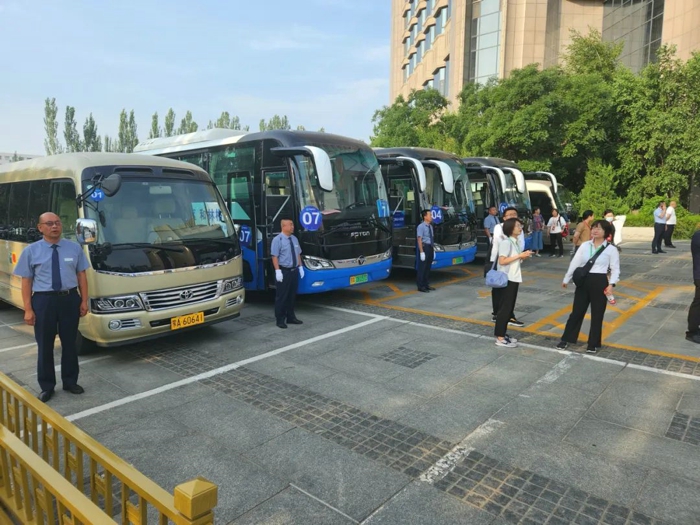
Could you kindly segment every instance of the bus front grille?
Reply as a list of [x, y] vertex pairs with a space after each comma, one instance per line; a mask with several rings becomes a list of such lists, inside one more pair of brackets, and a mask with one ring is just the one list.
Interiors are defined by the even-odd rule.
[[146, 292], [140, 294], [145, 306], [146, 310], [152, 311], [168, 309], [197, 303], [214, 299], [219, 296], [220, 282], [216, 281], [197, 285]]

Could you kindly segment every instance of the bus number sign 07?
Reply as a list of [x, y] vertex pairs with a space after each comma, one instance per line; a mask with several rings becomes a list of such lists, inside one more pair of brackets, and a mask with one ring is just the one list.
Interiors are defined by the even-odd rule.
[[239, 231], [239, 242], [243, 245], [250, 246], [251, 242], [251, 228], [246, 225], [241, 225]]
[[317, 231], [321, 227], [322, 221], [322, 213], [316, 207], [312, 206], [307, 206], [302, 209], [299, 216], [299, 220], [301, 224], [306, 230], [311, 231]]

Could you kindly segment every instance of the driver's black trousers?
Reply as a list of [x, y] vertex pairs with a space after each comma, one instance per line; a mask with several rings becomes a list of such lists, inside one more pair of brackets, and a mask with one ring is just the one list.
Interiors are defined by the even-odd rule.
[[283, 281], [276, 283], [275, 310], [275, 315], [277, 323], [283, 323], [288, 320], [292, 320], [296, 319], [294, 309], [297, 291], [299, 275], [298, 268], [288, 268], [280, 267], [283, 275]]

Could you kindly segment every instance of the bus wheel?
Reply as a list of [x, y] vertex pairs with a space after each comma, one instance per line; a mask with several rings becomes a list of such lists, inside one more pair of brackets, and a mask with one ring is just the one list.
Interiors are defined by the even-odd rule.
[[93, 353], [98, 349], [97, 344], [93, 341], [84, 337], [79, 331], [76, 341], [77, 356], [78, 354], [79, 356], [88, 354]]

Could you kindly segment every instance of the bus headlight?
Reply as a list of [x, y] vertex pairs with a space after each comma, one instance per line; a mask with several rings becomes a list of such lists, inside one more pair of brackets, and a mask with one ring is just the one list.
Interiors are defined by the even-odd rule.
[[96, 314], [125, 312], [143, 310], [144, 308], [140, 298], [138, 295], [127, 295], [125, 296], [120, 296], [97, 298], [91, 299], [91, 311]]
[[227, 294], [235, 291], [243, 287], [243, 279], [241, 276], [230, 279], [223, 280], [221, 288], [221, 294]]
[[335, 267], [332, 262], [328, 260], [316, 257], [308, 256], [302, 256], [303, 262], [306, 268], [313, 271], [323, 269], [331, 269]]
[[386, 260], [392, 257], [392, 254], [393, 248], [391, 248], [382, 254], [382, 260]]
[[434, 244], [434, 251], [437, 252], [444, 252], [445, 250], [443, 246], [439, 244]]

